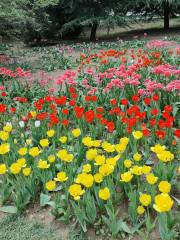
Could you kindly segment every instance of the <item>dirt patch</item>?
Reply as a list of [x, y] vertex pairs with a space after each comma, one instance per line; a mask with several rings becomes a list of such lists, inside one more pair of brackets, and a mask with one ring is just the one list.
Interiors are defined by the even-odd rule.
[[[64, 224], [56, 219], [51, 213], [51, 208], [49, 207], [43, 208], [38, 205], [39, 204], [35, 204], [28, 209], [27, 209], [24, 215], [27, 220], [32, 223], [39, 223], [48, 228], [55, 230], [57, 238], [58, 239], [65, 240], [69, 240], [69, 236], [70, 228], [71, 224], [67, 225]], [[128, 236], [122, 239], [127, 240], [161, 240], [158, 229], [158, 227], [156, 227], [154, 231], [146, 238], [145, 239], [146, 233], [146, 229], [143, 230], [143, 233], [141, 230], [141, 235], [129, 236]], [[108, 237], [104, 236], [97, 236], [94, 228], [89, 228], [87, 234], [84, 236], [86, 236], [85, 240], [102, 240], [106, 239], [111, 240], [119, 240], [119, 238]], [[126, 205], [123, 205], [120, 209], [120, 215], [123, 216], [125, 212], [126, 214], [127, 212]], [[8, 215], [5, 213], [0, 212], [0, 219], [6, 216]]]
[[68, 240], [68, 236], [69, 230], [68, 226], [55, 219], [55, 217], [51, 214], [51, 210], [49, 207], [43, 208], [37, 205], [34, 205], [34, 206], [27, 210], [26, 211], [25, 215], [28, 221], [29, 220], [31, 223], [32, 221], [40, 223], [47, 227], [52, 228], [56, 231], [58, 238], [64, 240]]

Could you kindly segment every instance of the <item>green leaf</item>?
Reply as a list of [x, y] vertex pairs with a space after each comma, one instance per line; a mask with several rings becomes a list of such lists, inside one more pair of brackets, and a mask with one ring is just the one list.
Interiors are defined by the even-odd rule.
[[87, 218], [85, 214], [84, 210], [83, 210], [77, 205], [72, 201], [71, 202], [72, 206], [74, 210], [75, 215], [84, 232], [88, 231], [87, 230], [86, 224]]
[[50, 201], [46, 204], [52, 207], [53, 208], [55, 208], [55, 202], [54, 201]]
[[103, 216], [102, 217], [102, 218], [105, 224], [110, 227], [110, 221], [107, 217]]
[[127, 233], [131, 234], [131, 231], [129, 227], [126, 223], [126, 222], [119, 220], [120, 221], [119, 225], [120, 224], [122, 230]]
[[168, 218], [166, 213], [160, 213], [162, 214], [158, 214], [158, 222], [160, 235], [163, 240], [170, 240], [174, 239], [175, 233], [174, 231], [168, 228], [167, 219]]
[[176, 102], [174, 105], [173, 110], [173, 116], [177, 116], [176, 115], [179, 109], [180, 102]]
[[102, 216], [102, 218], [104, 222], [110, 230], [113, 236], [116, 236], [119, 232], [123, 230], [124, 231], [130, 233], [131, 233], [130, 229], [128, 227], [121, 219], [119, 221], [116, 217], [116, 215], [118, 214], [114, 213], [114, 210], [112, 205], [111, 203], [106, 205], [106, 209], [108, 214], [108, 218], [104, 216]]
[[50, 201], [51, 198], [52, 197], [46, 194], [41, 193], [40, 198], [40, 206], [42, 207], [48, 205]]
[[86, 202], [86, 214], [88, 219], [91, 224], [93, 224], [96, 218], [97, 212], [96, 213], [96, 208], [94, 200], [94, 197], [90, 195], [90, 193], [86, 195], [85, 204]]
[[5, 212], [3, 213], [7, 213], [16, 214], [17, 212], [17, 208], [13, 206], [2, 206], [4, 207], [0, 207], [0, 211]]
[[145, 221], [144, 220], [142, 221], [138, 224], [131, 228], [131, 233], [132, 235], [137, 232], [138, 232], [138, 231], [142, 225], [143, 225]]

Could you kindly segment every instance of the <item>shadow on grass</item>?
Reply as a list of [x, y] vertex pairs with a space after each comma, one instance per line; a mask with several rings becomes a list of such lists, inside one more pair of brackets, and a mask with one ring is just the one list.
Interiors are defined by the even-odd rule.
[[[114, 32], [113, 28], [109, 34], [106, 33], [106, 29], [105, 28], [99, 29], [97, 31], [97, 38], [98, 38], [96, 42], [99, 43], [103, 41], [111, 42], [120, 39], [124, 41], [134, 40], [135, 38], [142, 39], [144, 38], [144, 33], [147, 33], [147, 39], [160, 39], [165, 37], [163, 36], [172, 37], [180, 37], [180, 18], [177, 18], [173, 20], [173, 21], [170, 25], [170, 29], [168, 30], [164, 30], [162, 20], [157, 22], [155, 21], [147, 23], [141, 22], [130, 25], [127, 27], [122, 28], [115, 27], [115, 31]], [[30, 46], [52, 46], [58, 44], [70, 44], [81, 43], [86, 42], [84, 43], [89, 43], [89, 29], [86, 29], [83, 35], [78, 38], [72, 39], [52, 40], [48, 40], [47, 42], [35, 44], [30, 44]]]
[[156, 37], [156, 38], [164, 36], [168, 36], [179, 35], [180, 37], [180, 24], [179, 26], [173, 27], [168, 30], [169, 31], [160, 28], [156, 28], [140, 29], [135, 30], [135, 29], [130, 30], [118, 33], [113, 33], [108, 36], [103, 36], [98, 39], [101, 41], [105, 40], [108, 41], [113, 41], [117, 39], [118, 38], [124, 40], [134, 40], [134, 38], [138, 37], [139, 39], [144, 38], [144, 33], [147, 33], [147, 38]]

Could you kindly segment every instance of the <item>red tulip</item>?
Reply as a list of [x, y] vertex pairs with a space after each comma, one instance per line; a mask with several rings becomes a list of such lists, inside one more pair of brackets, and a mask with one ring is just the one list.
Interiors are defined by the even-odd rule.
[[4, 104], [0, 104], [0, 113], [4, 113], [6, 110], [6, 105]]
[[163, 139], [165, 137], [166, 133], [165, 131], [161, 130], [156, 130], [155, 133], [157, 137]]
[[121, 105], [125, 105], [124, 106], [128, 104], [128, 100], [126, 99], [122, 99], [121, 101]]
[[174, 132], [174, 136], [178, 138], [180, 138], [180, 129], [176, 129]]
[[159, 96], [157, 95], [153, 95], [153, 97], [152, 97], [155, 102], [159, 100]]
[[90, 110], [84, 113], [85, 119], [88, 123], [92, 123], [94, 119], [94, 111], [92, 110]]
[[150, 105], [151, 101], [151, 99], [149, 98], [144, 98], [144, 102], [146, 105]]
[[131, 97], [132, 101], [137, 102], [139, 101], [139, 96], [135, 95], [134, 95]]
[[67, 119], [63, 119], [65, 120], [62, 120], [61, 124], [62, 122], [62, 125], [67, 126], [69, 122]]

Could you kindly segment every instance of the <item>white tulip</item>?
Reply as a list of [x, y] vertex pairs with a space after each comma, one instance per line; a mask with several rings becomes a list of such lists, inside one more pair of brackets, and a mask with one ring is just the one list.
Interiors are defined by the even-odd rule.
[[36, 122], [35, 120], [35, 127], [40, 127], [41, 123], [41, 122], [37, 120]]
[[19, 125], [22, 129], [25, 125], [24, 121], [20, 121], [19, 124]]

